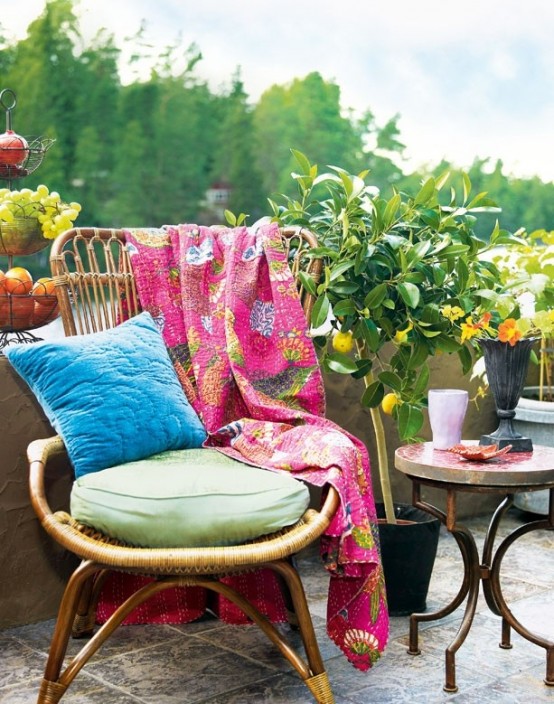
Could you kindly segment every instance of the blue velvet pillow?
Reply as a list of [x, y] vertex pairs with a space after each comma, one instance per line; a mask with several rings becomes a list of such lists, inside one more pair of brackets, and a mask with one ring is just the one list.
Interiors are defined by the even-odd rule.
[[200, 447], [206, 437], [205, 429], [186, 397], [171, 363], [163, 340], [150, 314], [145, 312], [111, 329], [96, 333], [65, 338], [55, 342], [40, 342], [7, 347], [3, 353], [35, 394], [56, 432], [62, 437], [77, 477], [112, 466], [145, 458], [163, 451]]

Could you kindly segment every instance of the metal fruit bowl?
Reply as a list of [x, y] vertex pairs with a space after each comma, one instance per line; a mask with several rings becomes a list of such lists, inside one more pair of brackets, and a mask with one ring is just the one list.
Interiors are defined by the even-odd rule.
[[0, 297], [0, 332], [15, 332], [34, 329], [46, 325], [57, 317], [59, 313], [56, 295], [43, 295], [39, 297], [31, 294], [10, 294], [2, 293]]
[[12, 223], [0, 222], [0, 255], [5, 256], [17, 256], [33, 254], [47, 247], [52, 241], [43, 237], [41, 226], [37, 219], [33, 217], [16, 217]]

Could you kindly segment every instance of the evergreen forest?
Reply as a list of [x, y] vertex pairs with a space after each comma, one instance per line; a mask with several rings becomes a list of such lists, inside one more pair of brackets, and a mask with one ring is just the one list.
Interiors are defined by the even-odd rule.
[[[118, 70], [119, 49], [113, 36], [104, 30], [85, 44], [72, 0], [48, 0], [42, 13], [29, 25], [26, 39], [11, 42], [0, 18], [0, 88], [14, 89], [18, 103], [13, 115], [15, 131], [25, 136], [40, 135], [56, 140], [37, 171], [13, 187], [34, 187], [42, 182], [61, 193], [65, 201], [78, 201], [83, 206], [78, 225], [151, 226], [182, 222], [213, 222], [213, 216], [206, 204], [206, 193], [213, 184], [227, 184], [230, 188], [229, 210], [249, 214], [249, 223], [270, 212], [266, 199], [276, 193], [294, 193], [292, 148], [304, 152], [313, 164], [342, 166], [353, 174], [369, 168], [371, 181], [388, 197], [393, 188], [415, 192], [425, 177], [449, 170], [460, 177], [456, 164], [442, 163], [412, 173], [403, 168], [403, 146], [396, 115], [379, 125], [369, 105], [363, 117], [356, 116], [341, 104], [340, 86], [316, 73], [291, 79], [289, 84], [268, 86], [257, 102], [250, 101], [238, 71], [222, 78], [229, 82], [216, 93], [197, 75], [202, 38], [193, 46], [170, 45], [152, 61], [149, 76], [123, 85]], [[502, 206], [502, 213], [483, 217], [498, 217], [503, 228], [512, 231], [524, 226], [529, 231], [554, 228], [554, 183], [545, 183], [538, 177], [522, 179], [505, 173], [502, 162], [491, 164], [487, 158], [476, 158], [468, 172], [475, 192], [485, 191]], [[144, 58], [148, 50], [140, 29], [134, 38], [137, 62]], [[491, 230], [490, 221], [483, 222], [483, 232]]]

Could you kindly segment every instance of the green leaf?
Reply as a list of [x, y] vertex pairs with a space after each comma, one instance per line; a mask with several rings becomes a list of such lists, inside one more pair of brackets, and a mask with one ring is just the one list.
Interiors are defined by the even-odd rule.
[[423, 185], [419, 192], [415, 197], [414, 202], [415, 205], [420, 205], [425, 204], [429, 202], [433, 196], [435, 192], [436, 183], [434, 178], [430, 177]]
[[362, 378], [371, 371], [372, 365], [372, 360], [367, 358], [364, 358], [356, 360], [357, 371], [352, 373], [351, 375], [354, 379], [358, 379]]
[[471, 182], [468, 174], [462, 171], [463, 187], [463, 199], [464, 205], [467, 201], [471, 190]]
[[415, 284], [421, 284], [425, 282], [426, 278], [423, 272], [418, 271], [414, 271], [409, 273], [405, 277], [405, 281]]
[[406, 238], [401, 236], [388, 233], [382, 237], [383, 241], [390, 245], [391, 248], [396, 251], [404, 245], [406, 244]]
[[414, 308], [418, 306], [420, 299], [420, 293], [419, 288], [415, 285], [408, 282], [404, 283], [399, 283], [397, 289], [398, 287], [398, 292], [407, 307]]
[[440, 190], [444, 185], [448, 179], [450, 175], [450, 171], [444, 171], [436, 180], [436, 186], [437, 190]]
[[345, 272], [354, 266], [355, 263], [353, 259], [349, 261], [345, 261], [333, 266], [330, 275], [330, 281], [334, 281]]
[[383, 214], [383, 226], [385, 230], [389, 229], [392, 225], [394, 221], [396, 215], [401, 204], [401, 196], [397, 193], [390, 199], [387, 205]]
[[460, 349], [460, 344], [456, 340], [449, 336], [443, 333], [441, 336], [437, 337], [435, 341], [438, 350], [440, 350], [445, 353], [449, 353], [458, 352]]
[[302, 170], [305, 174], [309, 174], [311, 165], [309, 161], [305, 155], [301, 152], [291, 148], [291, 152], [294, 157]]
[[440, 225], [440, 214], [436, 210], [432, 209], [425, 209], [420, 212], [420, 216], [424, 223], [430, 227], [434, 229], [438, 229]]
[[411, 249], [407, 252], [406, 257], [408, 265], [412, 267], [417, 263], [423, 259], [431, 247], [431, 242], [428, 240], [422, 240], [414, 245]]
[[414, 370], [420, 367], [425, 361], [429, 355], [429, 351], [426, 345], [422, 343], [419, 343], [414, 345], [408, 362], [406, 366], [410, 370]]
[[495, 291], [488, 289], [479, 289], [474, 292], [474, 295], [495, 302], [499, 298], [499, 293]]
[[423, 424], [424, 419], [423, 414], [419, 407], [409, 403], [405, 402], [398, 407], [398, 427], [400, 439], [406, 441], [414, 438], [420, 430]]
[[462, 244], [452, 244], [447, 247], [440, 252], [441, 258], [445, 256], [458, 256], [466, 254], [469, 250], [469, 246]]
[[316, 285], [314, 279], [303, 271], [298, 271], [298, 277], [300, 280], [302, 285], [307, 292], [314, 296], [318, 295], [317, 294]]
[[430, 371], [428, 365], [425, 364], [421, 369], [413, 388], [414, 395], [418, 396], [422, 396], [425, 392], [428, 386], [430, 375]]
[[358, 367], [355, 361], [346, 355], [341, 353], [334, 353], [326, 356], [325, 359], [325, 363], [328, 369], [337, 373], [344, 374], [350, 374], [358, 372]]
[[330, 285], [329, 290], [330, 291], [339, 295], [349, 295], [358, 291], [360, 287], [357, 283], [349, 281], [338, 281]]
[[327, 295], [320, 295], [317, 299], [314, 305], [311, 318], [313, 328], [320, 328], [327, 320], [330, 309], [330, 302]]
[[467, 265], [463, 258], [459, 258], [456, 265], [456, 269], [458, 289], [459, 292], [463, 292], [466, 288], [469, 277], [469, 270]]
[[236, 226], [237, 220], [236, 215], [231, 211], [225, 208], [224, 212], [224, 216], [227, 222], [232, 226]]
[[462, 372], [465, 376], [471, 369], [473, 365], [473, 359], [471, 354], [468, 348], [465, 346], [458, 349], [458, 355], [462, 365]]
[[346, 194], [349, 200], [352, 195], [354, 186], [352, 180], [348, 174], [341, 169], [338, 173], [341, 180]]
[[444, 268], [438, 265], [433, 265], [433, 282], [437, 287], [441, 287], [444, 282], [446, 278], [447, 273]]
[[386, 386], [390, 387], [392, 390], [400, 392], [402, 388], [402, 380], [398, 375], [393, 372], [388, 371], [384, 371], [378, 375], [378, 379]]
[[382, 304], [387, 295], [387, 283], [381, 283], [374, 287], [366, 296], [364, 300], [364, 303], [367, 308], [372, 309], [376, 308]]
[[345, 299], [340, 301], [333, 305], [333, 314], [337, 317], [342, 316], [353, 315], [356, 311], [356, 307], [355, 302], [351, 299]]
[[373, 321], [369, 319], [361, 319], [356, 329], [356, 333], [361, 336], [370, 352], [376, 353], [379, 348], [381, 343], [379, 332], [377, 327]]
[[378, 381], [375, 381], [366, 388], [361, 398], [361, 404], [367, 408], [373, 408], [379, 406], [384, 396], [384, 387], [382, 383]]

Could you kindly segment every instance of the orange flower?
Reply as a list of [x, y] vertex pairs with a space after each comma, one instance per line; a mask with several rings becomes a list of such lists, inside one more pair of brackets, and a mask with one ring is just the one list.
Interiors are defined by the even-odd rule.
[[522, 337], [522, 333], [517, 327], [517, 321], [513, 318], [508, 318], [498, 326], [498, 338], [500, 341], [509, 343], [511, 346], [515, 346], [516, 342]]
[[490, 330], [490, 323], [492, 316], [493, 315], [489, 312], [485, 312], [487, 313], [484, 313], [480, 320], [478, 324], [483, 330], [488, 331]]

